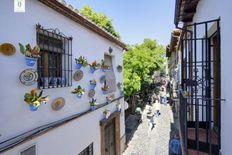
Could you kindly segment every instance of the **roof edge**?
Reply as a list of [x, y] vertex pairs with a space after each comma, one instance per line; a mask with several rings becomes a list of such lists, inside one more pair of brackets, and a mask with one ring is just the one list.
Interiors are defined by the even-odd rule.
[[111, 34], [105, 30], [101, 28], [91, 21], [83, 16], [79, 13], [78, 12], [73, 10], [72, 8], [67, 6], [56, 0], [37, 0], [49, 7], [63, 15], [76, 22], [90, 30], [91, 30], [99, 35], [112, 42], [124, 49], [126, 49], [126, 44], [122, 42], [122, 41], [115, 37]]

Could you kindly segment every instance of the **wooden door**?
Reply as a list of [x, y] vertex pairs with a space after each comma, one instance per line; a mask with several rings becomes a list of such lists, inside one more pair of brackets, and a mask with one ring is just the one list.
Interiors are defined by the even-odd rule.
[[213, 82], [214, 86], [213, 91], [213, 99], [215, 99], [213, 102], [214, 110], [213, 109], [214, 125], [216, 127], [218, 127], [219, 112], [220, 108], [219, 110], [220, 103], [217, 99], [220, 99], [220, 68], [221, 67], [220, 60], [220, 51], [218, 45], [219, 45], [218, 42], [217, 35], [216, 35], [212, 38], [213, 46]]
[[116, 154], [115, 149], [115, 119], [112, 119], [105, 127], [105, 155], [114, 155]]

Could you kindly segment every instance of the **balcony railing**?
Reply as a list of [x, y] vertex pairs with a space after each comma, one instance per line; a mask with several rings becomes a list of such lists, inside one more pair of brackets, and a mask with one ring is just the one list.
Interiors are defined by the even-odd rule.
[[221, 103], [225, 101], [224, 99], [219, 99], [194, 97], [190, 95], [188, 97], [184, 95], [183, 91], [180, 91], [180, 104], [179, 113], [180, 129], [182, 141], [182, 149], [184, 155], [188, 155], [190, 150], [197, 152], [195, 153], [203, 152], [212, 155], [218, 155], [219, 153], [221, 141], [220, 142], [221, 126], [221, 113], [220, 111]]

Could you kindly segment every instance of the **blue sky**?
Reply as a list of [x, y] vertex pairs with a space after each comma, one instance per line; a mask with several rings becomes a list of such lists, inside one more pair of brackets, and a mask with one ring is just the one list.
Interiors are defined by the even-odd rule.
[[141, 43], [144, 38], [149, 38], [156, 39], [159, 44], [167, 45], [169, 43], [170, 39], [171, 32], [174, 27], [173, 20], [174, 22], [174, 12], [175, 0], [143, 0], [145, 1], [139, 0], [65, 0], [68, 4], [72, 4], [74, 7], [79, 9], [83, 7], [83, 5], [87, 4], [91, 7], [98, 12], [103, 12], [113, 20], [113, 24], [116, 30], [120, 33], [122, 41], [129, 44]]

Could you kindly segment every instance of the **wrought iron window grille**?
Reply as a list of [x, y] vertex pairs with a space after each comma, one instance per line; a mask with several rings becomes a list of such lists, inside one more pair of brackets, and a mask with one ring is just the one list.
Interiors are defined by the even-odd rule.
[[79, 155], [93, 155], [93, 143], [90, 144], [90, 145], [86, 147], [83, 151], [78, 154]]
[[41, 56], [38, 60], [37, 64], [38, 76], [39, 74], [38, 83], [38, 88], [41, 89], [55, 88], [72, 86], [72, 37], [68, 37], [61, 32], [58, 28], [52, 29], [44, 29], [40, 24], [36, 24], [36, 31], [37, 43], [39, 46], [41, 50]]

